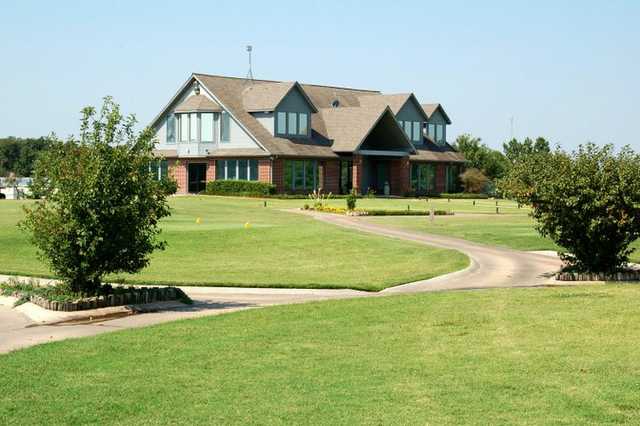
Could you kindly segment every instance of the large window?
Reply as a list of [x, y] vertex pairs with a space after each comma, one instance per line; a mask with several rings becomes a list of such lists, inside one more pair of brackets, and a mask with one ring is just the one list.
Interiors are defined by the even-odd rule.
[[258, 180], [258, 160], [254, 159], [231, 159], [227, 160], [216, 160], [216, 180]]
[[214, 117], [213, 113], [202, 113], [201, 116], [201, 139], [200, 137], [201, 142], [214, 142]]
[[149, 163], [149, 171], [152, 175], [155, 180], [162, 180], [168, 178], [168, 160], [154, 160]]
[[435, 165], [424, 163], [411, 163], [411, 186], [412, 190], [421, 195], [434, 193], [436, 189], [435, 183], [436, 173]]
[[452, 193], [459, 192], [461, 189], [459, 177], [460, 171], [460, 165], [450, 165], [446, 167], [446, 186], [445, 191]]
[[226, 112], [222, 112], [221, 119], [221, 143], [225, 143], [230, 141], [230, 115]]
[[404, 131], [408, 139], [414, 142], [421, 142], [422, 140], [421, 130], [422, 126], [422, 122], [416, 121], [399, 121], [399, 125]]
[[188, 142], [189, 140], [189, 115], [187, 114], [180, 114], [180, 139], [179, 137], [180, 142]]
[[176, 141], [176, 119], [174, 114], [169, 114], [167, 118], [167, 143], [175, 143]]
[[198, 120], [197, 113], [190, 113], [189, 116], [190, 126], [190, 130], [189, 141], [193, 142], [197, 141], [198, 133]]
[[283, 136], [308, 136], [309, 132], [309, 117], [308, 113], [286, 112], [277, 112], [276, 117], [276, 134]]
[[316, 160], [284, 160], [284, 181], [285, 190], [299, 192], [310, 192], [318, 188], [318, 165]]

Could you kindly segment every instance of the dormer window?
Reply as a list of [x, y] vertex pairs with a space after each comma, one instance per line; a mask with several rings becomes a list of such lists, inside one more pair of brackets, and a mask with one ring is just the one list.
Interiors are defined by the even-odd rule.
[[309, 124], [309, 114], [302, 112], [290, 112], [278, 111], [276, 119], [276, 130], [275, 132], [277, 136], [296, 137], [308, 137], [309, 129], [308, 122]]
[[422, 140], [422, 131], [421, 133], [422, 126], [422, 122], [416, 121], [399, 121], [400, 126], [402, 127], [406, 134], [408, 139], [419, 144]]
[[441, 144], [445, 143], [446, 137], [445, 124], [429, 123], [427, 127], [427, 135], [435, 141], [436, 143]]

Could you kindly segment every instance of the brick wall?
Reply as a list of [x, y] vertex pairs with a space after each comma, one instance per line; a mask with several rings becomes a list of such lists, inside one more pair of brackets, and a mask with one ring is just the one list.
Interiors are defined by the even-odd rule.
[[328, 160], [323, 162], [322, 166], [323, 168], [324, 182], [321, 182], [322, 190], [327, 193], [330, 192], [334, 194], [338, 194], [339, 192], [340, 160]]
[[262, 182], [266, 182], [271, 183], [271, 173], [272, 161], [269, 159], [265, 159], [263, 160], [259, 160], [258, 165], [258, 180]]
[[442, 163], [436, 163], [436, 192], [439, 193], [445, 192], [446, 186], [446, 164]]
[[169, 168], [171, 176], [177, 181], [178, 187], [177, 193], [183, 194], [187, 193], [188, 189], [188, 185], [187, 181], [188, 171], [187, 173], [188, 162], [185, 160], [180, 160], [172, 159], [168, 160]]
[[206, 180], [207, 182], [215, 180], [216, 174], [216, 160], [214, 159], [209, 159], [208, 162], [206, 174]]
[[392, 195], [404, 196], [410, 189], [410, 162], [408, 156], [407, 158], [403, 158], [391, 160], [390, 169], [390, 187]]
[[354, 154], [352, 158], [353, 160], [352, 174], [353, 188], [357, 194], [361, 192], [361, 179], [362, 175], [363, 159], [361, 155]]

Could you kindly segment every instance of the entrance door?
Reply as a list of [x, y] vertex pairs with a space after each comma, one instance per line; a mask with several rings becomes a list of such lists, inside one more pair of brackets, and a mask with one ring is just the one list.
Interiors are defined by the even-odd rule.
[[374, 173], [372, 185], [376, 192], [375, 194], [384, 195], [384, 187], [386, 182], [390, 184], [389, 177], [389, 162], [386, 160], [374, 160], [373, 165]]
[[206, 188], [206, 174], [207, 164], [203, 163], [197, 163], [193, 164], [188, 164], [188, 192], [193, 193], [198, 193], [204, 191]]

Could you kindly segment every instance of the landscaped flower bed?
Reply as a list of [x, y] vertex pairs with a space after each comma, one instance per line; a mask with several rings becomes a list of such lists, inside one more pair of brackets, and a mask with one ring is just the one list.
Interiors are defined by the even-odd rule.
[[174, 287], [127, 287], [103, 285], [93, 294], [75, 293], [66, 289], [64, 285], [39, 285], [34, 279], [24, 283], [16, 279], [12, 279], [6, 283], [0, 284], [0, 295], [15, 297], [18, 299], [16, 305], [30, 302], [49, 310], [69, 312], [108, 307], [150, 303], [165, 301], [180, 301], [184, 303], [191, 303], [190, 299], [181, 289]]
[[[429, 216], [432, 212], [428, 210], [413, 210], [409, 209], [405, 210], [395, 210], [373, 209], [364, 209], [358, 208], [351, 210], [345, 208], [328, 206], [326, 205], [317, 205], [315, 206], [305, 206], [304, 210], [309, 210], [329, 213], [350, 215], [351, 216]], [[433, 214], [437, 216], [453, 215], [455, 213], [444, 210], [434, 210]]]

